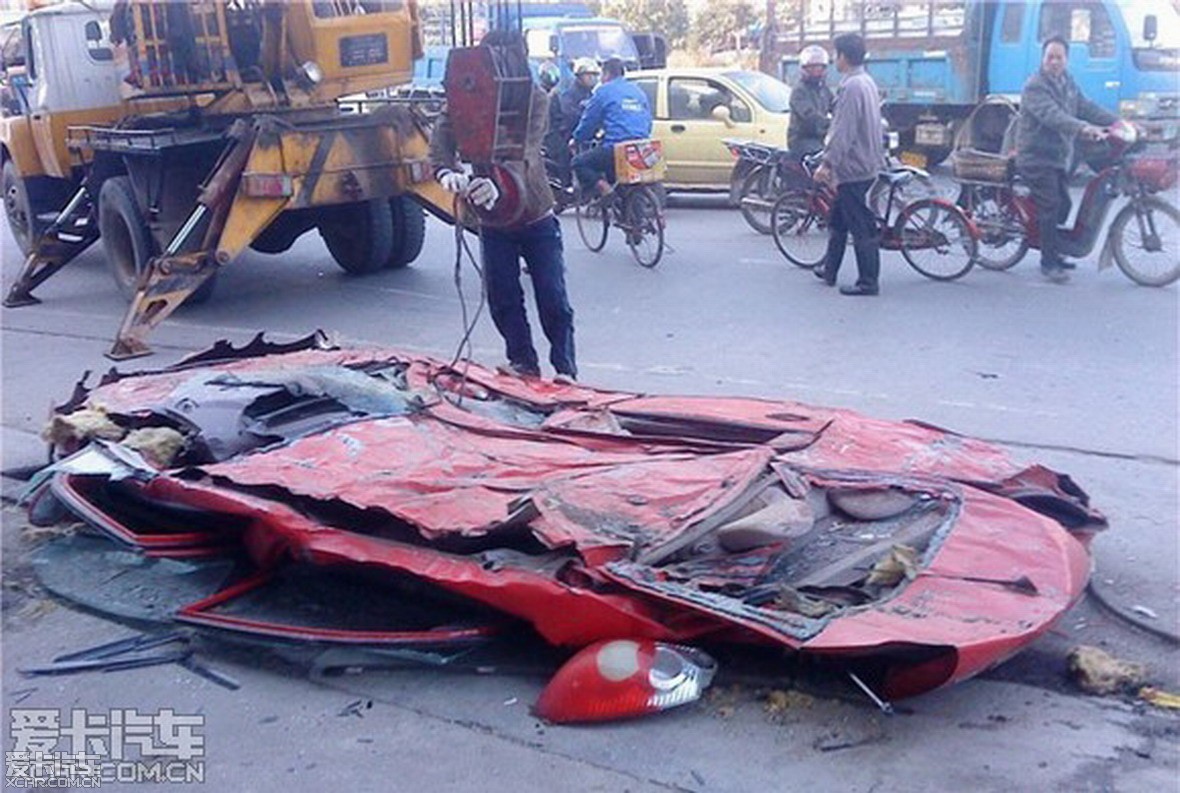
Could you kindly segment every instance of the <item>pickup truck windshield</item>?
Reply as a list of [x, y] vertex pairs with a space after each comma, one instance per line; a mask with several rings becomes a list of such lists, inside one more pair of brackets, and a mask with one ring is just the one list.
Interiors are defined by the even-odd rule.
[[561, 31], [562, 56], [571, 60], [582, 57], [589, 57], [600, 61], [612, 57], [617, 57], [625, 61], [637, 61], [639, 56], [631, 36], [619, 25], [587, 25], [585, 26], [562, 26]]
[[725, 76], [731, 79], [746, 89], [761, 106], [770, 112], [781, 113], [789, 112], [790, 96], [790, 88], [780, 81], [761, 72], [747, 71], [726, 72]]

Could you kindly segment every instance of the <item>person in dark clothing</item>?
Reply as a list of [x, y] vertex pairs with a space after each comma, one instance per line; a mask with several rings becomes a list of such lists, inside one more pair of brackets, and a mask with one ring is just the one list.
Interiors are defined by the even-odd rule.
[[[548, 95], [535, 84], [531, 85], [529, 121], [522, 160], [497, 163], [512, 173], [523, 188], [521, 199], [523, 206], [519, 218], [507, 225], [498, 225], [487, 216], [481, 217], [480, 234], [484, 281], [489, 308], [494, 324], [504, 340], [510, 370], [524, 377], [540, 377], [541, 371], [529, 324], [521, 281], [521, 258], [527, 265], [544, 334], [550, 343], [550, 361], [556, 372], [554, 383], [574, 383], [577, 375], [574, 339], [574, 312], [567, 297], [561, 227], [553, 212], [554, 199], [548, 183], [540, 150], [548, 121]], [[471, 205], [491, 210], [499, 199], [499, 189], [490, 178], [469, 175], [459, 161], [454, 127], [446, 111], [437, 118], [430, 142], [430, 160], [437, 180], [447, 191], [464, 196]], [[484, 40], [484, 45], [524, 49], [523, 37], [494, 30]]]
[[1075, 265], [1064, 261], [1060, 253], [1058, 226], [1068, 218], [1071, 204], [1068, 192], [1068, 170], [1072, 160], [1075, 139], [1079, 136], [1089, 140], [1099, 140], [1106, 134], [1102, 128], [1117, 121], [1118, 117], [1084, 97], [1068, 72], [1068, 44], [1062, 37], [1052, 36], [1043, 42], [1041, 68], [1025, 83], [1017, 125], [1017, 170], [1031, 189], [1031, 196], [1037, 211], [1042, 275], [1055, 282], [1068, 281], [1068, 271]]
[[555, 89], [550, 94], [549, 129], [546, 135], [545, 144], [547, 158], [558, 168], [563, 184], [568, 184], [571, 178], [570, 163], [572, 156], [569, 145], [573, 130], [580, 119], [585, 105], [589, 100], [598, 82], [600, 69], [596, 61], [590, 58], [579, 58], [574, 65], [575, 79], [571, 85], [563, 91]]
[[825, 137], [829, 128], [834, 101], [834, 95], [826, 83], [825, 78], [829, 54], [821, 47], [812, 45], [805, 48], [800, 55], [801, 79], [791, 92], [790, 101], [790, 119], [787, 136], [787, 147], [797, 158], [823, 149]]
[[614, 178], [614, 145], [625, 141], [650, 138], [652, 128], [652, 111], [646, 94], [639, 87], [625, 79], [625, 67], [619, 58], [610, 58], [603, 64], [602, 83], [592, 96], [573, 132], [573, 139], [579, 143], [589, 143], [601, 128], [603, 135], [600, 146], [576, 155], [572, 163], [580, 186], [585, 191], [595, 190], [603, 195], [610, 191]]
[[854, 286], [841, 287], [840, 292], [846, 295], [877, 295], [879, 290], [880, 242], [876, 218], [865, 202], [867, 191], [885, 164], [885, 153], [881, 134], [880, 99], [876, 84], [864, 69], [865, 49], [863, 40], [859, 35], [849, 33], [835, 38], [837, 68], [844, 75], [838, 93], [824, 160], [814, 177], [818, 180], [836, 183], [836, 198], [829, 221], [829, 243], [823, 264], [813, 272], [829, 286], [834, 286], [845, 251], [848, 234], [852, 235], [858, 270], [858, 278]]

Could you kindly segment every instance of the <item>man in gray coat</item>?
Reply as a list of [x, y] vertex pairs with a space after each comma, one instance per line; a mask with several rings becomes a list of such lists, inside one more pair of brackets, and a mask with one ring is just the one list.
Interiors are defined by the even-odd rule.
[[835, 182], [837, 192], [829, 223], [829, 244], [823, 264], [815, 269], [815, 274], [829, 286], [834, 286], [845, 250], [848, 234], [852, 235], [858, 270], [856, 285], [841, 287], [841, 294], [875, 296], [879, 291], [879, 235], [875, 216], [866, 203], [867, 192], [886, 162], [882, 133], [879, 93], [876, 84], [864, 69], [865, 49], [864, 41], [859, 35], [849, 33], [835, 38], [836, 64], [843, 77], [838, 93], [824, 161], [816, 173], [817, 180]]
[[1043, 42], [1041, 67], [1027, 82], [1023, 89], [1017, 129], [1017, 170], [1028, 185], [1037, 213], [1041, 255], [1041, 270], [1045, 277], [1055, 282], [1064, 282], [1074, 265], [1063, 260], [1060, 253], [1058, 225], [1068, 218], [1071, 204], [1067, 188], [1068, 172], [1073, 156], [1074, 141], [1077, 136], [1092, 140], [1101, 139], [1105, 134], [1102, 128], [1117, 121], [1117, 117], [1084, 97], [1067, 70], [1068, 44], [1061, 36], [1052, 36]]

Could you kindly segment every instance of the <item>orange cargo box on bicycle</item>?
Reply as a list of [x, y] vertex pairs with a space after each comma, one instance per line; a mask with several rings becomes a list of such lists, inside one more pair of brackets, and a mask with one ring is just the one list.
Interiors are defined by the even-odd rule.
[[615, 184], [613, 191], [605, 196], [595, 196], [577, 205], [576, 218], [580, 236], [591, 251], [600, 252], [605, 245], [609, 229], [612, 225], [623, 231], [628, 245], [640, 265], [653, 268], [659, 261], [664, 249], [664, 222], [662, 205], [655, 187], [664, 179], [666, 168], [662, 144], [659, 140], [638, 139], [614, 143]]
[[623, 141], [614, 145], [614, 160], [616, 184], [621, 185], [649, 184], [663, 182], [666, 172], [666, 163], [662, 141], [653, 139]]

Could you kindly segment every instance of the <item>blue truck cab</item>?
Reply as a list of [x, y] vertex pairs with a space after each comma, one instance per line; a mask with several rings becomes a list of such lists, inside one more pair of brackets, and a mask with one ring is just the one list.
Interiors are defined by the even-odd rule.
[[[1055, 34], [1069, 41], [1069, 70], [1087, 97], [1118, 114], [1133, 119], [1176, 120], [1180, 107], [1180, 12], [1172, 0], [902, 0], [886, 3], [851, 0], [801, 0], [780, 15], [772, 46], [763, 53], [762, 68], [793, 84], [798, 74], [798, 51], [813, 42], [830, 47], [833, 39], [844, 32], [858, 32], [865, 38], [869, 56], [866, 65], [881, 90], [886, 118], [900, 134], [903, 149], [921, 164], [934, 164], [950, 154], [956, 132], [969, 113], [989, 96], [1003, 95], [1018, 103], [1024, 83], [1040, 66], [1042, 41]], [[840, 76], [831, 68], [828, 78], [837, 83]]]
[[[573, 81], [573, 61], [586, 56], [600, 62], [613, 57], [621, 58], [628, 69], [663, 67], [666, 59], [666, 45], [662, 36], [654, 33], [636, 33], [629, 30], [619, 20], [594, 16], [587, 4], [574, 2], [533, 2], [508, 5], [504, 19], [487, 19], [476, 17], [473, 26], [476, 40], [495, 24], [519, 26], [524, 35], [534, 73], [542, 63], [553, 62], [559, 66], [563, 89]], [[456, 38], [448, 18], [430, 20], [424, 15], [424, 55], [415, 63], [414, 84], [420, 86], [440, 86], [444, 75], [447, 55]]]
[[530, 58], [536, 65], [549, 60], [557, 64], [561, 72], [561, 83], [563, 87], [573, 81], [573, 61], [585, 57], [601, 62], [611, 57], [620, 58], [628, 69], [639, 69], [640, 55], [632, 36], [618, 20], [587, 16], [583, 17], [537, 17], [523, 19], [523, 29]]
[[1040, 44], [1048, 35], [1061, 34], [1069, 41], [1069, 70], [1087, 98], [1124, 117], [1146, 119], [1176, 119], [1180, 94], [1180, 11], [1168, 0], [1127, 2], [1095, 1], [1081, 3], [1025, 2], [999, 2], [998, 18], [991, 30], [987, 78], [988, 93], [1012, 95], [1017, 100], [1025, 81], [1040, 65]]

